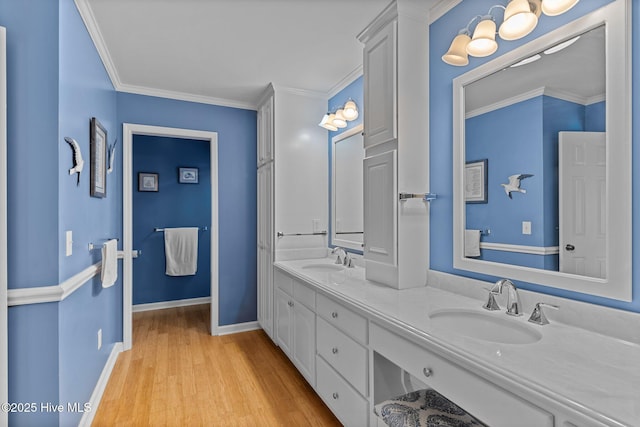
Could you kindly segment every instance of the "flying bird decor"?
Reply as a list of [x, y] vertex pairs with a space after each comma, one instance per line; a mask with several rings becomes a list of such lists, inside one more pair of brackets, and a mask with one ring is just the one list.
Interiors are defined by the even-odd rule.
[[84, 164], [80, 147], [76, 140], [70, 137], [64, 137], [65, 141], [70, 145], [73, 151], [73, 167], [69, 171], [70, 175], [77, 173], [77, 184], [79, 187], [80, 181], [81, 171], [82, 171]]
[[509, 184], [501, 184], [504, 188], [505, 192], [509, 198], [513, 198], [511, 193], [515, 191], [515, 192], [526, 193], [525, 189], [520, 188], [521, 180], [534, 176], [531, 174], [518, 174], [509, 176]]
[[113, 170], [113, 166], [115, 155], [115, 150], [117, 143], [117, 138], [116, 138], [113, 144], [108, 146], [108, 166], [107, 173], [111, 173]]

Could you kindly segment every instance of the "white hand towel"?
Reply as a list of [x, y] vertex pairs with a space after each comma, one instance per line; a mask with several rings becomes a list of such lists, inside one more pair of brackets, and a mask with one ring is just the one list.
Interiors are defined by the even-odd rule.
[[116, 283], [118, 270], [117, 267], [117, 239], [111, 239], [104, 244], [102, 248], [101, 282], [104, 289], [111, 286]]
[[464, 247], [464, 257], [477, 257], [481, 255], [480, 250], [480, 237], [481, 233], [480, 230], [472, 230], [469, 229], [465, 230]]
[[195, 275], [197, 271], [198, 239], [198, 233], [199, 229], [196, 227], [189, 227], [185, 228], [165, 228], [164, 232], [165, 244], [166, 270], [166, 275], [173, 276], [178, 276]]

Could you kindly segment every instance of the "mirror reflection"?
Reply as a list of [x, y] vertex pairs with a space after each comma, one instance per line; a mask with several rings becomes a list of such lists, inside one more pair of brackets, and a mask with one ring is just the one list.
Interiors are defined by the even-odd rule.
[[606, 170], [605, 145], [606, 123], [605, 29], [602, 25], [575, 37], [563, 41], [464, 87], [465, 113], [465, 211], [466, 221], [464, 257], [606, 279]]
[[362, 131], [362, 124], [335, 136], [332, 140], [333, 149], [332, 194], [332, 241], [334, 245], [356, 250], [362, 250], [363, 236], [363, 167], [364, 153]]

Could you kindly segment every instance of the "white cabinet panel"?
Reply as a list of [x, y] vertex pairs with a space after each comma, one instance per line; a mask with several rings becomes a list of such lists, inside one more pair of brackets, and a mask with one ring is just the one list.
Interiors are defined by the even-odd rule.
[[317, 357], [317, 378], [316, 391], [332, 411], [345, 426], [350, 427], [362, 427], [368, 425], [368, 402], [361, 396], [324, 361], [321, 357]]
[[396, 40], [397, 30], [395, 20], [370, 39], [365, 45], [363, 62], [364, 74], [364, 147], [368, 148], [392, 140], [396, 138], [397, 105], [396, 98], [396, 59], [397, 55]]
[[290, 306], [292, 303], [292, 298], [288, 295], [284, 293], [281, 289], [277, 289], [275, 293], [276, 297], [275, 298], [276, 324], [275, 328], [276, 330], [276, 342], [287, 355], [291, 354], [291, 344], [292, 330], [290, 310]]
[[294, 301], [292, 309], [293, 327], [293, 333], [292, 346], [293, 352], [292, 357], [295, 365], [313, 387], [315, 383], [315, 352], [316, 348], [315, 317], [315, 313], [306, 307], [298, 301]]
[[394, 150], [364, 159], [364, 234], [365, 238], [364, 257], [367, 263], [367, 278], [376, 281], [383, 281], [379, 274], [393, 276], [397, 262], [397, 210], [396, 151]]
[[368, 332], [367, 329], [367, 319], [333, 300], [326, 297], [318, 293], [317, 300], [317, 314], [329, 323], [361, 343], [366, 344]]

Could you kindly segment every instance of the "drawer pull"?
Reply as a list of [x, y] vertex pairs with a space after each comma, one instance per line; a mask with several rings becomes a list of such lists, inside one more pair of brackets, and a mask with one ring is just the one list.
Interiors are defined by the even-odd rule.
[[429, 368], [423, 368], [423, 373], [425, 377], [430, 377], [432, 374], [432, 370]]
[[288, 306], [293, 307], [293, 305], [294, 305], [292, 301], [288, 301]]
[[334, 318], [334, 319], [338, 317], [338, 313], [334, 311], [334, 312], [331, 313], [332, 318]]
[[332, 352], [333, 354], [337, 354], [338, 353], [338, 349], [339, 348], [336, 347], [332, 348]]
[[334, 392], [332, 396], [334, 400], [337, 400], [339, 397], [338, 393], [336, 392]]

